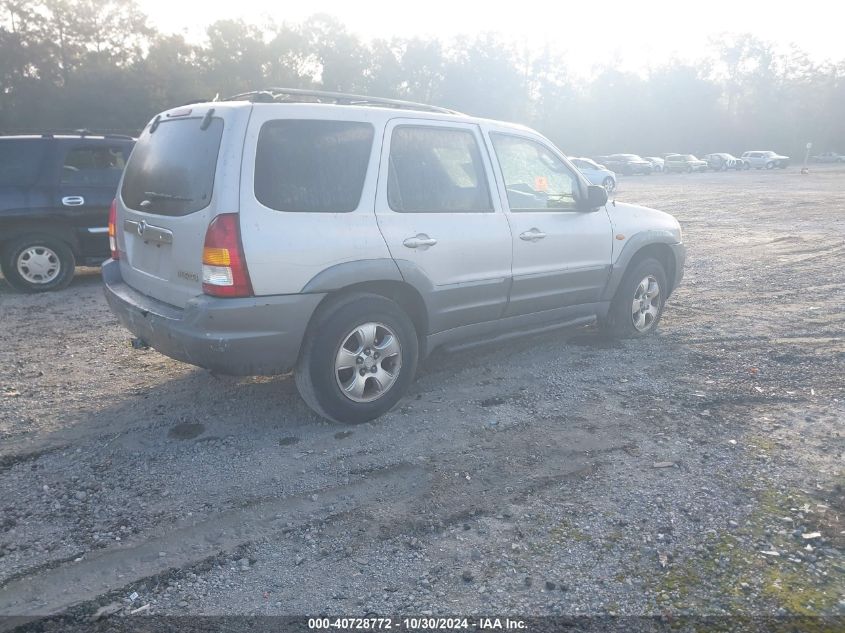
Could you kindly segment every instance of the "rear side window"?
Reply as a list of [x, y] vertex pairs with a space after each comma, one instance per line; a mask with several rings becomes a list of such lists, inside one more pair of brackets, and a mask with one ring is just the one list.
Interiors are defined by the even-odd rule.
[[283, 119], [266, 122], [261, 128], [257, 146], [254, 185], [255, 198], [262, 204], [274, 210], [289, 212], [311, 212], [322, 213], [354, 211], [359, 205], [373, 143], [374, 129], [370, 123], [340, 121]]
[[130, 208], [156, 214], [172, 216], [186, 215], [205, 208], [211, 202], [217, 161], [224, 125], [222, 118], [214, 117], [205, 131], [201, 127], [201, 118], [192, 118], [160, 121], [154, 132], [147, 128], [137, 142], [126, 169], [121, 193], [124, 203]]
[[34, 184], [38, 177], [45, 153], [46, 143], [40, 140], [0, 140], [0, 186], [26, 186]]
[[391, 140], [388, 181], [388, 201], [391, 209], [398, 212], [488, 212], [492, 210], [489, 188], [476, 138], [470, 131], [456, 129], [413, 126], [400, 126], [395, 129]]
[[99, 186], [116, 188], [126, 162], [121, 147], [96, 146], [80, 148], [69, 149], [63, 162], [61, 182], [70, 185]]

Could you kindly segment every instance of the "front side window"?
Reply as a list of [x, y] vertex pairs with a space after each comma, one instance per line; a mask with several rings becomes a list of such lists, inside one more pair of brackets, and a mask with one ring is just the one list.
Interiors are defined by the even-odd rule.
[[560, 158], [544, 145], [525, 138], [502, 134], [491, 134], [493, 144], [505, 182], [510, 211], [567, 211], [576, 209], [579, 189], [578, 179]]
[[0, 144], [0, 186], [28, 186], [33, 184], [38, 177], [40, 168], [42, 164], [46, 148], [46, 141], [23, 139], [1, 139]]
[[62, 168], [61, 183], [71, 185], [112, 187], [116, 189], [125, 165], [124, 155], [120, 147], [96, 146], [70, 149], [66, 154]]
[[329, 213], [354, 211], [359, 205], [373, 144], [374, 128], [370, 123], [342, 121], [282, 119], [266, 122], [259, 133], [255, 167], [254, 188], [256, 199], [262, 204], [274, 210], [289, 212]]
[[433, 127], [411, 126], [399, 126], [393, 131], [390, 148], [387, 194], [390, 208], [394, 211], [402, 213], [479, 212], [489, 212], [493, 210], [483, 163], [476, 139], [473, 133], [467, 130]]

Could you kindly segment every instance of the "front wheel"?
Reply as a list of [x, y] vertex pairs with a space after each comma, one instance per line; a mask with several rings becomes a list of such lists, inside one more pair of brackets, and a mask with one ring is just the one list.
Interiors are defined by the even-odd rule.
[[320, 311], [309, 327], [295, 372], [296, 385], [303, 399], [317, 414], [334, 421], [352, 424], [363, 423], [383, 415], [397, 403], [410, 385], [416, 371], [419, 349], [417, 334], [410, 318], [396, 303], [380, 295], [360, 294], [345, 298]]
[[615, 189], [616, 183], [612, 177], [606, 177], [602, 183], [604, 187], [608, 193], [612, 193]]
[[607, 316], [601, 326], [613, 335], [624, 338], [636, 338], [646, 336], [656, 328], [662, 314], [668, 290], [668, 284], [665, 270], [662, 264], [655, 259], [649, 258], [637, 263], [626, 272], [612, 302]]
[[75, 259], [69, 244], [53, 236], [42, 234], [29, 234], [13, 240], [4, 249], [0, 261], [5, 278], [16, 290], [32, 293], [64, 289], [72, 280], [75, 270]]
[[767, 162], [765, 166], [766, 169], [769, 170], [773, 169], [775, 167], [775, 163], [773, 162]]

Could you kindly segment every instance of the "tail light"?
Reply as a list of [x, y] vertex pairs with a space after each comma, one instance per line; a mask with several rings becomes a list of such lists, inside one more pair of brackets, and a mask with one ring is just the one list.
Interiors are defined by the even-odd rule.
[[114, 261], [119, 259], [119, 253], [116, 241], [116, 199], [114, 199], [111, 204], [108, 219], [108, 231], [109, 245], [111, 253], [111, 257]]
[[221, 214], [214, 218], [207, 229], [203, 252], [203, 292], [209, 295], [220, 297], [241, 297], [252, 296], [253, 292], [241, 244], [238, 214]]

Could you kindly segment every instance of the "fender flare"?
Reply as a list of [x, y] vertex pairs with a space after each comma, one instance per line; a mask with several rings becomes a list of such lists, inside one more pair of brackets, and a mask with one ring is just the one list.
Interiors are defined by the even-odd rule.
[[629, 238], [616, 260], [611, 267], [610, 275], [602, 296], [602, 301], [611, 301], [629, 265], [638, 252], [644, 248], [653, 245], [664, 245], [671, 248], [675, 260], [676, 272], [675, 279], [669, 280], [675, 288], [680, 280], [679, 275], [683, 269], [683, 259], [679, 257], [679, 249], [683, 253], [683, 245], [678, 242], [676, 236], [669, 231], [663, 230], [648, 230], [637, 233]]

